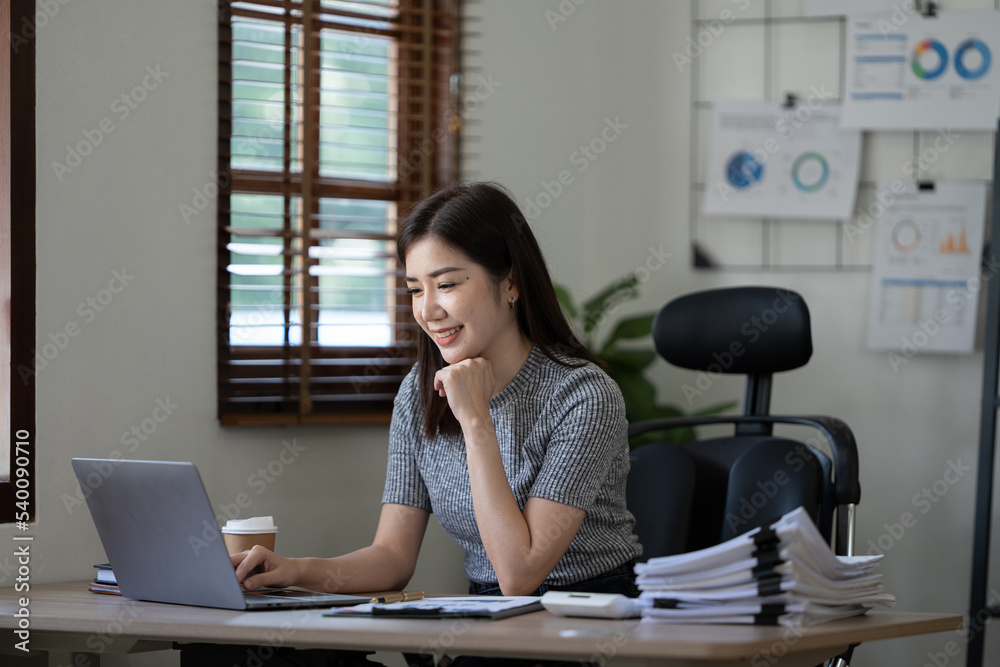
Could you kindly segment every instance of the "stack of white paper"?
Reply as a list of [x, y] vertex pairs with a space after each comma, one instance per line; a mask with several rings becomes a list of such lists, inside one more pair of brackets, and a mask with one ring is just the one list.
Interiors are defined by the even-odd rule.
[[893, 606], [895, 597], [882, 591], [882, 574], [874, 572], [882, 556], [835, 556], [803, 508], [799, 508], [785, 515], [775, 522], [710, 548], [674, 556], [652, 559], [636, 566], [637, 582], [641, 592], [639, 601], [643, 608], [643, 620], [685, 623], [736, 623], [804, 626], [864, 613], [875, 604]]

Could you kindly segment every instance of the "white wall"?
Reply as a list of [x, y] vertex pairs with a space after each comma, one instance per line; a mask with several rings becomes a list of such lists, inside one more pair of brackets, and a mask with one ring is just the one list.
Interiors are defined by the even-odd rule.
[[[622, 307], [622, 314], [650, 310], [687, 291], [731, 284], [776, 284], [798, 290], [811, 306], [815, 354], [806, 368], [775, 377], [772, 410], [777, 413], [833, 414], [849, 422], [859, 442], [863, 495], [859, 511], [858, 546], [864, 552], [908, 511], [917, 521], [889, 546], [885, 561], [886, 589], [898, 596], [898, 610], [964, 613], [968, 605], [975, 484], [974, 472], [968, 472], [934, 505], [914, 505], [914, 496], [943, 477], [950, 461], [974, 468], [977, 448], [982, 353], [955, 357], [920, 355], [894, 373], [884, 355], [867, 351], [863, 342], [870, 273], [693, 272], [689, 255], [689, 135], [691, 108], [690, 66], [679, 73], [672, 56], [686, 47], [691, 21], [690, 3], [644, 0], [571, 2], [482, 2], [481, 36], [469, 45], [483, 54], [471, 61], [501, 84], [480, 109], [482, 141], [475, 144], [476, 158], [468, 164], [477, 177], [501, 180], [512, 188], [521, 201], [536, 199], [564, 168], [575, 178], [533, 222], [556, 278], [583, 298], [618, 276], [645, 264], [653, 248], [674, 254], [644, 285], [641, 301]], [[961, 637], [950, 633], [861, 645], [853, 665], [924, 665], [950, 641], [963, 645]], [[912, 151], [912, 134], [900, 138], [880, 136], [867, 144], [864, 178], [900, 178], [899, 167]], [[982, 154], [992, 136], [964, 136], [935, 177], [990, 178], [989, 159]], [[629, 125], [582, 174], [571, 158], [574, 151], [598, 137], [608, 117]], [[687, 407], [682, 385], [694, 383], [695, 375], [662, 364], [655, 373], [663, 400]], [[742, 399], [741, 381], [720, 379], [694, 405]], [[744, 80], [712, 80], [713, 89], [748, 99]], [[807, 91], [811, 73], [783, 60], [778, 67]], [[736, 2], [700, 2], [701, 18], [711, 18]], [[986, 665], [997, 660], [1000, 632], [993, 629]], [[762, 59], [760, 53], [738, 48], [729, 55], [744, 60]], [[799, 13], [794, 1], [775, 5], [790, 16]], [[764, 3], [752, 2], [745, 15], [760, 14]], [[953, 664], [964, 664], [964, 658], [945, 657]], [[557, 14], [567, 20], [549, 22]]]
[[[279, 550], [290, 555], [335, 554], [367, 543], [374, 529], [383, 479], [387, 429], [381, 426], [222, 430], [215, 419], [214, 207], [185, 223], [177, 209], [209, 182], [216, 152], [214, 1], [143, 2], [70, 0], [38, 30], [38, 345], [75, 322], [80, 330], [38, 375], [38, 514], [34, 582], [87, 578], [104, 555], [85, 507], [64, 502], [78, 491], [68, 463], [71, 456], [108, 456], [119, 450], [128, 457], [195, 461], [214, 504], [231, 503], [242, 490], [254, 499], [246, 514], [274, 514], [281, 528]], [[471, 176], [504, 181], [522, 201], [537, 197], [565, 168], [575, 179], [533, 223], [556, 278], [582, 296], [648, 260], [651, 247], [673, 255], [644, 285], [642, 301], [623, 307], [622, 313], [654, 308], [678, 293], [723, 284], [776, 283], [801, 291], [813, 308], [815, 356], [807, 368], [776, 378], [774, 411], [836, 414], [851, 423], [859, 440], [863, 474], [859, 536], [862, 546], [913, 507], [912, 496], [941, 477], [949, 461], [973, 462], [977, 432], [981, 354], [950, 358], [921, 355], [894, 375], [880, 355], [864, 351], [863, 333], [868, 274], [695, 273], [689, 266], [688, 229], [689, 72], [673, 68], [671, 54], [684, 46], [690, 27], [689, 3], [656, 1], [495, 0], [471, 5], [470, 12], [484, 15], [471, 47], [482, 75], [499, 84], [471, 115], [481, 139], [467, 165]], [[967, 606], [974, 482], [970, 472], [890, 548], [885, 567], [887, 588], [899, 597], [899, 609], [962, 612]], [[461, 589], [460, 554], [436, 526], [428, 536], [414, 584], [429, 590]], [[952, 637], [938, 635], [861, 646], [854, 665], [922, 665]], [[52, 167], [106, 118], [115, 126], [71, 172], [57, 176]], [[133, 452], [121, 443], [122, 434], [152, 416], [158, 398], [179, 407]], [[609, 119], [628, 126], [582, 173], [572, 153], [599, 135]], [[258, 494], [250, 477], [276, 459], [287, 439], [306, 449]], [[147, 67], [167, 73], [126, 118], [113, 103], [147, 77]], [[681, 386], [694, 376], [663, 365], [655, 373], [664, 400], [686, 405]], [[116, 269], [135, 277], [99, 312], [87, 313], [86, 299], [103, 297]], [[702, 399], [702, 404], [741, 398], [739, 381], [718, 381]], [[545, 14], [561, 6], [576, 9], [553, 29]], [[0, 555], [0, 585], [9, 585], [11, 558]], [[129, 658], [108, 664], [170, 664], [157, 659]], [[13, 533], [2, 526], [0, 542]]]

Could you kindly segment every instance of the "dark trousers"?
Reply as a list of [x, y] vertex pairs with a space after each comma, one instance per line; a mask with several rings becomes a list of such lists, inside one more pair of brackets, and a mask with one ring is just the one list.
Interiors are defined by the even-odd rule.
[[241, 645], [185, 644], [175, 644], [175, 648], [180, 650], [180, 667], [382, 667], [381, 663], [366, 660], [371, 651], [345, 651], [326, 649], [296, 649], [284, 647]]
[[[622, 594], [631, 597], [636, 597], [640, 594], [635, 582], [635, 576], [634, 572], [635, 560], [625, 563], [596, 577], [571, 584], [559, 586], [542, 585], [530, 595], [540, 596], [549, 591], [574, 591], [578, 592]], [[470, 595], [503, 595], [497, 583], [483, 583], [470, 581], [469, 590]]]
[[[574, 591], [578, 592], [622, 594], [631, 597], [637, 597], [639, 592], [635, 582], [634, 566], [636, 561], [630, 561], [599, 576], [586, 580], [563, 586], [548, 586], [544, 584], [531, 594], [539, 596], [550, 590], [555, 591]], [[488, 658], [473, 656], [459, 656], [452, 661], [450, 667], [530, 667], [534, 666], [549, 667], [572, 667], [591, 666], [596, 663], [560, 661], [547, 661], [507, 658]], [[499, 587], [496, 583], [483, 583], [470, 581], [469, 593], [475, 595], [501, 595]]]

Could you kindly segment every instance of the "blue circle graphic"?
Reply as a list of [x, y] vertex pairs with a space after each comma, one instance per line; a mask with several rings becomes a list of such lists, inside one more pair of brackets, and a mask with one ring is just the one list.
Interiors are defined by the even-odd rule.
[[755, 158], [752, 154], [746, 151], [741, 151], [733, 156], [727, 164], [726, 169], [727, 180], [735, 187], [739, 189], [745, 189], [762, 179], [764, 167], [762, 163]]
[[[792, 178], [796, 187], [803, 192], [815, 192], [821, 189], [828, 179], [830, 171], [828, 162], [819, 152], [811, 151], [802, 154], [794, 161], [792, 169]], [[818, 167], [819, 172], [811, 174], [810, 182], [804, 181], [802, 173], [804, 169], [810, 168], [814, 173]]]
[[[972, 80], [980, 78], [989, 70], [991, 63], [991, 52], [987, 45], [982, 41], [976, 38], [970, 38], [961, 43], [956, 51], [954, 64], [957, 73], [963, 78], [968, 80]], [[977, 69], [972, 70], [967, 69], [964, 62], [964, 58], [967, 53], [972, 50], [976, 51], [980, 54], [981, 62]]]
[[[930, 38], [922, 41], [915, 46], [911, 60], [911, 69], [917, 78], [927, 80], [931, 80], [936, 78], [943, 74], [948, 64], [948, 54], [943, 44], [936, 39]], [[932, 69], [925, 69], [921, 60], [921, 55], [928, 52], [933, 52], [937, 55], [938, 61], [937, 66]]]

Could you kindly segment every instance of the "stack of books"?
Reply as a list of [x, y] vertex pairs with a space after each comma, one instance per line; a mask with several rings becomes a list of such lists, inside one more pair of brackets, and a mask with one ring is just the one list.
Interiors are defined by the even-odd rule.
[[639, 599], [644, 621], [685, 623], [729, 623], [791, 626], [805, 626], [866, 613], [874, 605], [894, 606], [895, 597], [883, 591], [881, 574], [875, 571], [882, 556], [835, 556], [804, 509], [798, 508], [772, 523], [710, 548], [678, 555], [652, 559], [636, 565], [637, 583], [641, 591]]
[[93, 565], [98, 570], [95, 579], [91, 582], [90, 589], [93, 592], [117, 595], [121, 595], [116, 578], [109, 563]]

